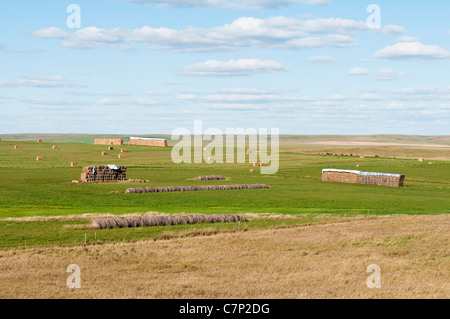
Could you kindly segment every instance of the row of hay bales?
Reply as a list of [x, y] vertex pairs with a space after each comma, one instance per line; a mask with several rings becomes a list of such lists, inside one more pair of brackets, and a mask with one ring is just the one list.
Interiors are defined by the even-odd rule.
[[95, 219], [90, 221], [89, 227], [93, 229], [105, 229], [109, 228], [112, 229], [117, 227], [122, 228], [126, 228], [141, 227], [145, 226], [149, 227], [158, 226], [183, 225], [189, 224], [208, 223], [219, 223], [242, 222], [246, 222], [245, 216], [240, 214], [218, 214], [216, 215], [191, 215], [169, 216], [159, 216], [137, 217], [106, 218], [102, 219]]
[[125, 190], [125, 193], [145, 193], [166, 192], [189, 191], [216, 190], [227, 190], [250, 189], [265, 189], [270, 188], [264, 184], [244, 184], [242, 185], [218, 185], [196, 186], [180, 186], [158, 187], [136, 188], [129, 188]]
[[219, 175], [214, 175], [210, 176], [199, 176], [195, 179], [198, 180], [223, 180], [227, 179], [223, 176]]

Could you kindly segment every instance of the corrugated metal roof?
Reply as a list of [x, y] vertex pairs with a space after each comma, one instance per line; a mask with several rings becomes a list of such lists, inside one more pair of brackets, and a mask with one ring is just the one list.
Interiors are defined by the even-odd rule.
[[157, 138], [152, 138], [136, 137], [130, 137], [130, 140], [152, 140], [167, 141], [167, 139]]
[[331, 169], [324, 169], [323, 168], [322, 173], [327, 172], [332, 172], [349, 173], [364, 176], [383, 176], [394, 177], [398, 178], [402, 176], [402, 174], [385, 173], [379, 172], [371, 172], [352, 170], [351, 170]]

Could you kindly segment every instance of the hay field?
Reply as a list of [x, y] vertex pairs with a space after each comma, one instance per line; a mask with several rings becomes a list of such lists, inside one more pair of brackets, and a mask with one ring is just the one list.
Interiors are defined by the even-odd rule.
[[[170, 159], [170, 148], [165, 149], [139, 146], [127, 146], [126, 158], [118, 159], [119, 150], [110, 151], [110, 156], [100, 156], [107, 146], [89, 144], [49, 143], [44, 139], [44, 143], [8, 141], [0, 141], [0, 218], [13, 217], [66, 215], [100, 213], [122, 214], [153, 211], [168, 213], [208, 214], [223, 213], [278, 213], [301, 214], [330, 213], [341, 214], [358, 212], [365, 215], [369, 209], [372, 214], [440, 214], [450, 209], [450, 161], [435, 161], [436, 165], [428, 165], [428, 158], [421, 154], [416, 157], [426, 157], [426, 163], [418, 163], [416, 159], [371, 158], [322, 156], [297, 153], [304, 150], [300, 146], [294, 149], [282, 146], [279, 172], [274, 175], [262, 175], [257, 172], [250, 172], [251, 164], [190, 164], [176, 165]], [[149, 187], [214, 185], [267, 184], [271, 189], [263, 190], [241, 190], [229, 192], [208, 192], [145, 194], [124, 194], [125, 189], [145, 186], [139, 183], [115, 184], [71, 184], [72, 180], [79, 179], [83, 166], [114, 164], [128, 166], [127, 178], [149, 180]], [[406, 174], [405, 188], [396, 190], [375, 186], [345, 185], [321, 182], [321, 172], [323, 168], [355, 169], [358, 164], [361, 170]], [[200, 181], [192, 179], [201, 175], [222, 175], [230, 178], [225, 181]], [[78, 168], [70, 168], [70, 162], [78, 162]], [[36, 162], [36, 156], [43, 156], [43, 161]], [[14, 145], [20, 145], [20, 150], [14, 150]], [[415, 149], [405, 148], [405, 154]], [[56, 145], [59, 150], [52, 150], [52, 145]], [[403, 156], [402, 149], [395, 155]], [[320, 152], [326, 150], [319, 147]]]
[[[450, 294], [449, 272], [450, 266], [450, 219], [448, 215], [428, 216], [404, 216], [340, 219], [328, 222], [281, 229], [252, 230], [198, 237], [187, 237], [164, 240], [111, 244], [84, 247], [63, 247], [0, 250], [0, 298], [294, 298], [448, 298]], [[69, 264], [78, 264], [81, 268], [81, 289], [71, 290], [67, 288], [66, 281], [69, 274], [65, 270]], [[366, 285], [367, 274], [366, 269], [369, 264], [378, 264], [381, 269], [381, 289], [368, 289]]]

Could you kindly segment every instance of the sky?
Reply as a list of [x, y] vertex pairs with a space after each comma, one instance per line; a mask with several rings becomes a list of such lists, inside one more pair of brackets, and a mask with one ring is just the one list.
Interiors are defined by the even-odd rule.
[[381, 134], [450, 135], [450, 25], [448, 1], [326, 0], [76, 0], [69, 1], [53, 0], [34, 1], [2, 1], [0, 12], [0, 133], [169, 134], [181, 126], [192, 130], [195, 120], [202, 120], [204, 128], [217, 128], [225, 132], [225, 128], [278, 128], [281, 134], [349, 134], [354, 135]]

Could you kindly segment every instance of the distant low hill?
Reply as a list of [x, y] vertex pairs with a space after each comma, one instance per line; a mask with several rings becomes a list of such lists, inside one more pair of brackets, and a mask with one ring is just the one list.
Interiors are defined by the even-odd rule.
[[[350, 145], [357, 143], [361, 143], [402, 144], [406, 145], [410, 144], [423, 145], [439, 145], [450, 146], [450, 135], [444, 136], [426, 136], [404, 135], [284, 135], [280, 137], [281, 143], [286, 146], [291, 145], [325, 145], [328, 143], [340, 142], [344, 146], [346, 141]], [[31, 141], [41, 139], [45, 142], [62, 143], [93, 143], [95, 138], [123, 138], [125, 142], [128, 142], [130, 136], [152, 137], [165, 138], [170, 140], [170, 135], [160, 134], [134, 135], [89, 134], [50, 134], [28, 133], [26, 134], [6, 134], [0, 135], [1, 139], [7, 141]]]

